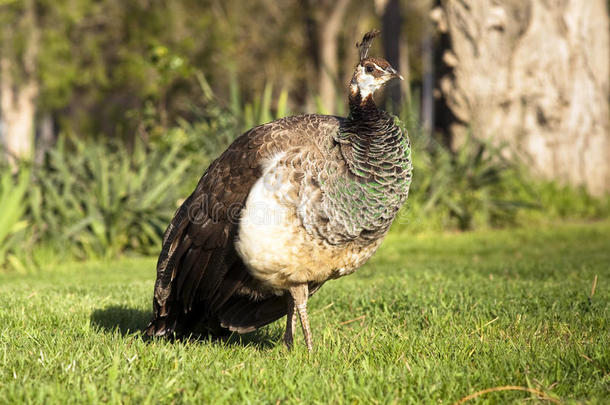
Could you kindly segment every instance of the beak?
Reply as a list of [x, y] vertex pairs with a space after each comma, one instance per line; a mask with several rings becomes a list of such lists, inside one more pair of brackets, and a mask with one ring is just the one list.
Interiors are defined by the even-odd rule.
[[397, 72], [393, 67], [390, 66], [384, 71], [392, 77], [390, 78], [399, 78], [400, 80], [404, 80], [404, 77]]

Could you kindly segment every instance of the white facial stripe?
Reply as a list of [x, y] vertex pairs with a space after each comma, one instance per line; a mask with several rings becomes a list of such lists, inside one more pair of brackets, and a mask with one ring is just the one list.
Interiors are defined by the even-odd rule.
[[[358, 67], [357, 82], [361, 96], [363, 99], [372, 94], [384, 83], [384, 81], [376, 78], [370, 74], [366, 73], [365, 69], [362, 65]], [[375, 67], [379, 68], [376, 64]]]

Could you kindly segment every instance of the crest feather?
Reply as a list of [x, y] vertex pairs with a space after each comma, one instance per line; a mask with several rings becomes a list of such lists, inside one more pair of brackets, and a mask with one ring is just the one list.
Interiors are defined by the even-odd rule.
[[373, 29], [365, 34], [361, 42], [356, 44], [356, 46], [359, 50], [360, 61], [364, 60], [368, 55], [369, 50], [372, 44], [373, 39], [378, 35], [379, 35], [380, 31], [376, 29]]

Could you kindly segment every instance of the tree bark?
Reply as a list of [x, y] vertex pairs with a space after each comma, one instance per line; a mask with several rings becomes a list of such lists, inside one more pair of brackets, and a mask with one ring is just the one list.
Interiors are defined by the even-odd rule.
[[427, 30], [422, 41], [422, 62], [423, 68], [421, 106], [421, 119], [424, 132], [430, 137], [433, 131], [436, 113], [434, 98], [434, 86], [435, 76], [434, 43], [431, 32]]
[[49, 112], [46, 112], [40, 115], [37, 135], [35, 141], [36, 146], [35, 151], [35, 160], [36, 164], [43, 164], [45, 156], [54, 144], [56, 140], [53, 115]]
[[37, 25], [34, 0], [26, 0], [24, 4], [24, 8], [20, 17], [20, 29], [26, 31], [24, 49], [20, 60], [16, 59], [17, 52], [13, 49], [14, 33], [15, 27], [8, 25], [4, 29], [0, 54], [0, 114], [3, 124], [3, 138], [6, 153], [10, 161], [14, 163], [16, 159], [31, 158], [33, 146], [36, 102], [39, 92], [39, 85], [36, 77], [40, 35]]
[[575, 185], [583, 185], [592, 193], [598, 195], [610, 191], [610, 118], [609, 96], [610, 86], [610, 40], [608, 12], [605, 0], [562, 0], [506, 0], [502, 2], [491, 0], [443, 0], [440, 7], [432, 13], [438, 30], [449, 37], [450, 48], [444, 52], [443, 61], [449, 69], [439, 82], [442, 95], [456, 120], [444, 124], [456, 143], [461, 142], [469, 129], [478, 137], [507, 143], [529, 162], [531, 168], [544, 177]]
[[[404, 71], [401, 65], [401, 42], [403, 42], [401, 36], [401, 8], [399, 0], [375, 0], [375, 7], [382, 23], [381, 32], [382, 30], [381, 38], [385, 57], [392, 66], [400, 72]], [[397, 112], [401, 105], [401, 87], [394, 82], [385, 90], [386, 98], [390, 100], [392, 111]]]
[[337, 97], [338, 61], [338, 35], [342, 27], [342, 23], [350, 0], [337, 0], [330, 3], [332, 4], [328, 14], [322, 15], [318, 22], [320, 31], [319, 52], [319, 61], [320, 65], [318, 87], [321, 104], [326, 113], [334, 113], [336, 109]]

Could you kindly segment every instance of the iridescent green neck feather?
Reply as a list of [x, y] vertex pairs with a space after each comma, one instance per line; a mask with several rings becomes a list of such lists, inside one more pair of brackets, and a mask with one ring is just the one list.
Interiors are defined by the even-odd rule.
[[412, 175], [411, 150], [406, 131], [402, 129], [397, 118], [384, 111], [379, 110], [370, 96], [362, 100], [358, 94], [351, 93], [350, 98], [350, 115], [336, 138], [340, 145], [342, 155], [346, 162], [349, 172], [347, 176], [339, 177], [334, 181], [329, 194], [343, 222], [351, 232], [358, 233], [370, 240], [375, 240], [387, 231], [398, 211], [407, 198]]

